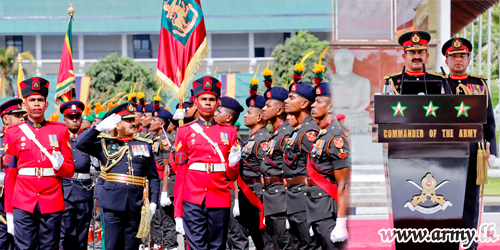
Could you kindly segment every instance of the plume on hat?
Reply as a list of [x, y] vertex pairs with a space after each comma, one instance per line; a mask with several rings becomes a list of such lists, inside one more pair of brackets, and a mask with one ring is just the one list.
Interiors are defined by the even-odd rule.
[[268, 91], [269, 90], [272, 88], [273, 82], [273, 70], [272, 72], [269, 68], [269, 64], [272, 57], [272, 53], [268, 61], [267, 66], [262, 73], [262, 74], [264, 77], [264, 83]]
[[160, 105], [161, 97], [159, 95], [161, 88], [159, 88], [157, 92], [157, 94], [154, 98], [154, 106], [155, 110], [159, 110], [160, 109]]
[[257, 69], [254, 76], [250, 81], [250, 86], [249, 90], [250, 96], [254, 96], [257, 95], [258, 85], [259, 80], [258, 80], [256, 76], [260, 65], [260, 63], [257, 67]]
[[325, 66], [321, 64], [322, 58], [328, 49], [328, 47], [326, 47], [322, 52], [320, 55], [319, 59], [318, 64], [314, 63], [314, 70], [313, 68], [314, 75], [313, 80], [316, 86], [317, 86], [322, 83], [324, 75], [325, 70]]
[[313, 54], [314, 54], [314, 51], [310, 51], [302, 58], [300, 62], [295, 64], [294, 67], [294, 73], [292, 78], [293, 78], [294, 83], [295, 83], [299, 82], [302, 78], [303, 73], [305, 69], [305, 65], [304, 63], [307, 58]]

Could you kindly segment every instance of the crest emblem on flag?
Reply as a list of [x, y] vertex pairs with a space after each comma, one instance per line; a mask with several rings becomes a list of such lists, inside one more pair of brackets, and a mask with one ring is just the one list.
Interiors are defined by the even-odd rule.
[[186, 45], [187, 41], [193, 30], [201, 21], [201, 17], [203, 14], [200, 5], [196, 1], [188, 0], [165, 0], [164, 3], [163, 8], [165, 15], [165, 19], [162, 18], [162, 22], [164, 20], [168, 23], [169, 29], [174, 37], [180, 42], [184, 45]]

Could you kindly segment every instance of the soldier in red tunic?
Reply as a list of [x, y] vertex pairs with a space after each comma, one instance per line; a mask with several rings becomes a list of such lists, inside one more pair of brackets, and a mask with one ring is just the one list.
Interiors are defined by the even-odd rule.
[[214, 114], [220, 102], [221, 83], [216, 78], [205, 76], [193, 82], [193, 94], [200, 118], [179, 128], [174, 146], [175, 159], [174, 170], [177, 174], [175, 185], [175, 206], [176, 230], [181, 233], [185, 230], [190, 249], [225, 249], [231, 201], [229, 183], [237, 179], [239, 170], [238, 163], [241, 156], [241, 150], [237, 141], [237, 135], [235, 127], [214, 122]]
[[61, 226], [62, 212], [65, 208], [60, 178], [71, 178], [74, 173], [74, 165], [72, 153], [69, 141], [69, 132], [64, 123], [45, 121], [44, 113], [48, 105], [47, 99], [49, 82], [42, 78], [31, 78], [20, 83], [24, 97], [22, 106], [28, 113], [27, 121], [9, 126], [6, 132], [5, 143], [6, 152], [3, 161], [3, 165], [8, 167], [6, 171], [5, 208], [7, 215], [9, 232], [14, 234], [17, 249], [58, 249]]

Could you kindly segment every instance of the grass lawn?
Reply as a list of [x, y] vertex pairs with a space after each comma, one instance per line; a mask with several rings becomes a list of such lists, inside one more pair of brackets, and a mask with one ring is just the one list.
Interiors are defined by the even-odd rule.
[[485, 185], [484, 195], [487, 196], [500, 196], [500, 178], [494, 178], [488, 177], [488, 184]]

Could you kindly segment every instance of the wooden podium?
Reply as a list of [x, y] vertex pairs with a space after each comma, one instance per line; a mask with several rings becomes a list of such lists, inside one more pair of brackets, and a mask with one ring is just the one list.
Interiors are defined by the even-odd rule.
[[[387, 143], [384, 147], [384, 161], [388, 198], [389, 216], [395, 228], [427, 228], [429, 233], [436, 228], [461, 228], [464, 203], [464, 197], [469, 159], [469, 143], [482, 141], [482, 125], [486, 123], [486, 95], [374, 95], [374, 114], [373, 141], [379, 143]], [[395, 249], [459, 249], [459, 243], [395, 242]]]

